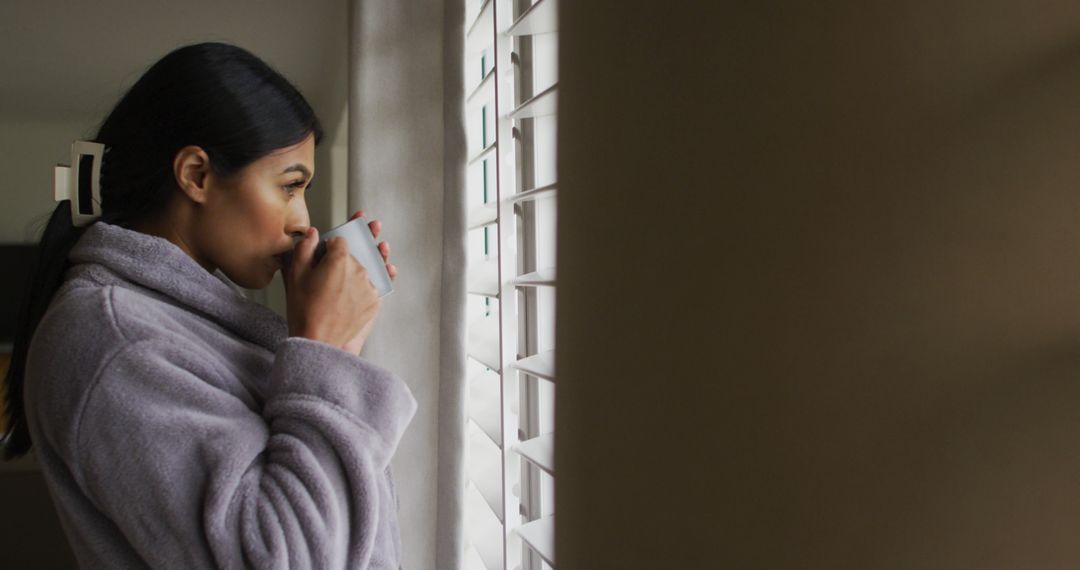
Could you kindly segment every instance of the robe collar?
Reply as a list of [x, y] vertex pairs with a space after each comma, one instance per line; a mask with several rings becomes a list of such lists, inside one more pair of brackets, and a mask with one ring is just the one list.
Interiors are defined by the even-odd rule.
[[182, 307], [201, 314], [241, 337], [275, 352], [278, 346], [289, 335], [286, 318], [261, 304], [245, 297], [240, 288], [219, 269], [211, 273], [175, 244], [164, 238], [140, 232], [98, 220], [86, 228], [70, 252], [68, 259], [71, 265], [64, 276], [66, 280], [90, 273], [96, 281], [114, 283], [120, 279], [160, 293]]

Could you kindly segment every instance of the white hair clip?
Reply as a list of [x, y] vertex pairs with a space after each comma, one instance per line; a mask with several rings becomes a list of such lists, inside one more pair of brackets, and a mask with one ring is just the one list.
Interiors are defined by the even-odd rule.
[[102, 163], [106, 149], [105, 144], [87, 141], [77, 140], [72, 143], [71, 152], [71, 166], [56, 165], [54, 175], [54, 201], [70, 200], [72, 224], [76, 226], [86, 226], [101, 216], [100, 180]]

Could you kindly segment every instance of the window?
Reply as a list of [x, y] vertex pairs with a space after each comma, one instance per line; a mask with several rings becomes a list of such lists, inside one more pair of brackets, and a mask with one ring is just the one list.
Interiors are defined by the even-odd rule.
[[554, 567], [554, 401], [556, 190], [557, 0], [469, 0], [466, 11], [465, 72], [468, 151], [467, 190], [469, 203], [468, 304], [468, 377], [466, 441], [466, 568], [481, 570], [543, 570]]

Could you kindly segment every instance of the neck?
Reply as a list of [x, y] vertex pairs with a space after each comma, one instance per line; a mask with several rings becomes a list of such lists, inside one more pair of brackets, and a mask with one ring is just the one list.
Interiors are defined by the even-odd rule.
[[204, 259], [196, 253], [193, 241], [190, 237], [190, 233], [184, 230], [192, 225], [183, 223], [168, 213], [156, 219], [140, 221], [132, 226], [133, 230], [146, 234], [163, 238], [173, 243], [198, 263], [209, 273], [213, 273], [217, 269], [210, 262]]

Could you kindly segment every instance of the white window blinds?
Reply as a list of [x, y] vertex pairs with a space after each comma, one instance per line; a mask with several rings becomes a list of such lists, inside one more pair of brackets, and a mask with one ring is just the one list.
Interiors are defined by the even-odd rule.
[[557, 0], [468, 0], [465, 21], [466, 117], [469, 161], [467, 168], [469, 246], [468, 261], [468, 383], [466, 441], [466, 568], [480, 570], [542, 570], [554, 567], [554, 400], [556, 192]]

